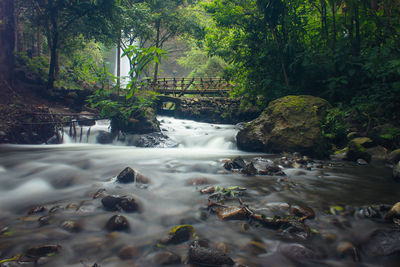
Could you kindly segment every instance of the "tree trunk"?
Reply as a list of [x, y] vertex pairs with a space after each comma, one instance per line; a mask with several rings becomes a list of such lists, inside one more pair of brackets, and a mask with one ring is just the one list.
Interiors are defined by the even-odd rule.
[[0, 23], [0, 78], [11, 82], [13, 73], [14, 65], [14, 56], [15, 36], [14, 29], [15, 31], [14, 10], [14, 0], [0, 0], [0, 21], [3, 23]]
[[336, 4], [335, 0], [332, 0], [331, 2], [332, 20], [332, 27], [333, 31], [332, 42], [332, 50], [335, 50], [336, 44], [336, 37], [337, 33], [336, 26], [336, 12], [335, 7], [336, 9]]
[[58, 61], [57, 55], [58, 51], [59, 32], [58, 31], [58, 12], [56, 8], [53, 8], [53, 3], [52, 1], [48, 1], [48, 9], [50, 12], [50, 34], [51, 42], [49, 42], [50, 46], [50, 64], [49, 69], [48, 80], [47, 89], [50, 89], [54, 87], [54, 82], [56, 78], [56, 72]]
[[117, 67], [116, 65], [117, 71], [117, 84], [118, 96], [120, 92], [121, 78], [121, 32], [120, 35], [118, 42], [117, 49]]
[[[156, 32], [157, 30], [156, 35], [156, 42], [155, 44], [156, 48], [159, 48], [160, 44], [160, 27], [161, 22], [158, 20], [156, 23]], [[158, 77], [158, 70], [159, 66], [158, 62], [155, 62], [154, 75], [154, 81], [156, 81]]]
[[359, 55], [360, 55], [361, 42], [360, 33], [359, 13], [358, 4], [356, 4], [355, 7], [355, 15], [354, 13], [355, 18], [356, 34], [354, 50], [354, 54], [358, 56]]
[[275, 42], [278, 48], [279, 52], [279, 56], [281, 63], [282, 70], [284, 77], [286, 86], [289, 88], [289, 83], [288, 76], [286, 71], [286, 67], [285, 66], [284, 61], [281, 50], [279, 42], [277, 38], [277, 36], [274, 28], [271, 27], [270, 29], [273, 35], [274, 39]]
[[37, 27], [37, 56], [40, 57], [42, 53], [42, 38], [40, 30], [40, 27]]

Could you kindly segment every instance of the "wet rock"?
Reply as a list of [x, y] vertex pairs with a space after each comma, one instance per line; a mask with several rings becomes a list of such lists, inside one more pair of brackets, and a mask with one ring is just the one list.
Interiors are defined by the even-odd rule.
[[225, 207], [217, 209], [216, 212], [220, 220], [243, 220], [247, 218], [247, 213], [245, 209], [241, 207], [232, 206], [230, 207]]
[[368, 206], [366, 207], [362, 207], [357, 213], [363, 217], [368, 218], [381, 218], [381, 215], [379, 211], [376, 207]]
[[115, 215], [111, 217], [106, 224], [105, 228], [109, 231], [129, 231], [130, 228], [129, 223], [125, 217], [120, 215]]
[[30, 248], [26, 251], [26, 256], [34, 258], [38, 258], [48, 256], [49, 254], [58, 253], [61, 248], [61, 246], [59, 245], [45, 245], [43, 246], [32, 247]]
[[191, 238], [193, 231], [194, 233], [194, 229], [192, 226], [188, 225], [182, 225], [174, 228], [170, 231], [169, 236], [162, 240], [161, 241], [162, 244], [167, 244], [165, 245], [174, 244], [179, 244], [187, 241]]
[[371, 155], [371, 160], [375, 162], [384, 163], [388, 158], [388, 151], [385, 147], [381, 146], [377, 146], [375, 147], [367, 148], [366, 151], [368, 153]]
[[162, 251], [164, 252], [159, 252], [154, 255], [153, 260], [152, 260], [154, 264], [161, 265], [170, 265], [177, 264], [181, 263], [181, 257], [176, 254], [172, 252], [168, 251]]
[[394, 253], [400, 253], [400, 230], [375, 230], [369, 237], [366, 243], [362, 244], [362, 250], [364, 254], [368, 257], [386, 256], [390, 255]]
[[102, 203], [104, 208], [109, 211], [115, 211], [119, 210], [120, 207], [119, 206], [121, 199], [122, 198], [111, 196], [105, 196], [101, 201]]
[[357, 159], [356, 163], [359, 165], [368, 165], [368, 162], [366, 160], [362, 159]]
[[251, 240], [246, 246], [245, 250], [251, 254], [253, 255], [257, 255], [262, 254], [267, 252], [267, 248], [266, 246], [261, 240], [255, 239], [256, 240]]
[[393, 151], [388, 155], [388, 160], [393, 164], [397, 164], [400, 160], [400, 149], [397, 149]]
[[135, 181], [135, 172], [132, 168], [128, 167], [126, 167], [122, 172], [118, 174], [117, 179], [118, 182], [123, 183], [131, 183]]
[[58, 205], [55, 205], [57, 206], [53, 206], [49, 211], [49, 214], [57, 213], [58, 212], [64, 209], [62, 208], [64, 207], [62, 207]]
[[400, 202], [394, 204], [390, 210], [387, 213], [384, 218], [385, 218], [386, 221], [393, 221], [393, 219], [399, 219], [400, 217]]
[[102, 197], [106, 196], [105, 195], [106, 189], [102, 188], [98, 190], [94, 193], [93, 192], [92, 198], [95, 199]]
[[280, 250], [283, 255], [293, 260], [299, 261], [304, 260], [315, 259], [319, 258], [319, 255], [318, 255], [312, 250], [300, 244], [288, 244], [280, 247]]
[[241, 171], [243, 174], [252, 176], [257, 174], [258, 172], [259, 171], [255, 168], [253, 163], [252, 162], [248, 164], [247, 164], [245, 168]]
[[138, 247], [132, 246], [125, 246], [121, 248], [118, 253], [119, 258], [126, 260], [131, 259], [139, 255], [140, 251]]
[[96, 142], [100, 144], [108, 144], [112, 143], [114, 138], [114, 134], [110, 133], [111, 132], [104, 131], [100, 130], [102, 131], [99, 131], [96, 137]]
[[107, 196], [102, 199], [102, 203], [104, 208], [109, 211], [118, 211], [122, 209], [123, 211], [128, 212], [136, 212], [140, 211], [139, 205], [138, 204], [134, 198], [125, 196], [121, 197], [114, 196], [108, 195], [110, 196]]
[[292, 239], [300, 239], [305, 240], [309, 237], [311, 232], [310, 228], [306, 225], [300, 222], [294, 220], [290, 220], [287, 224], [283, 225], [283, 227], [282, 234], [286, 237]]
[[225, 162], [224, 167], [225, 169], [230, 170], [238, 170], [246, 168], [246, 164], [244, 160], [240, 157], [238, 157], [234, 159], [229, 161]]
[[[281, 176], [285, 175], [285, 174], [277, 164], [273, 163], [271, 163], [266, 166], [264, 170], [260, 170], [259, 173], [261, 175], [276, 175]], [[286, 165], [292, 167], [290, 163], [288, 161]]]
[[40, 226], [42, 226], [49, 225], [51, 222], [52, 217], [50, 215], [47, 215], [40, 217], [38, 220]]
[[394, 180], [399, 181], [400, 181], [400, 162], [399, 162], [394, 166], [393, 171], [393, 172], [392, 176]]
[[142, 174], [138, 173], [136, 173], [136, 178], [135, 176], [136, 183], [144, 184], [148, 184], [150, 183], [150, 179]]
[[202, 247], [195, 243], [192, 243], [189, 249], [188, 258], [189, 263], [197, 265], [208, 266], [221, 266], [226, 265], [230, 266], [234, 265], [234, 263], [232, 259], [226, 254], [215, 249], [206, 248]]
[[214, 180], [210, 179], [206, 177], [196, 177], [198, 178], [194, 178], [186, 180], [185, 185], [186, 186], [190, 186], [194, 185], [195, 186], [211, 184], [215, 184], [217, 182]]
[[358, 251], [356, 247], [351, 243], [346, 241], [339, 242], [336, 248], [336, 252], [337, 252], [339, 256], [343, 257], [350, 256], [353, 260], [357, 262], [361, 260], [360, 259]]
[[135, 199], [130, 197], [123, 197], [120, 202], [120, 204], [119, 204], [123, 211], [128, 212], [135, 212], [140, 211], [139, 206]]
[[305, 218], [306, 219], [311, 219], [315, 218], [315, 213], [312, 208], [305, 206], [292, 206], [290, 209], [290, 213], [296, 216]]
[[215, 187], [213, 186], [207, 186], [203, 188], [200, 190], [201, 195], [202, 194], [211, 194], [215, 192]]
[[80, 221], [65, 221], [61, 223], [60, 227], [65, 230], [71, 232], [78, 233], [76, 232], [81, 232], [83, 229], [83, 223]]
[[356, 140], [357, 138], [349, 142], [348, 147], [348, 151], [347, 151], [345, 159], [351, 161], [355, 162], [359, 159], [362, 159], [369, 163], [371, 160], [371, 156], [366, 150], [364, 146], [363, 146]]
[[29, 210], [28, 213], [30, 215], [40, 213], [45, 212], [48, 210], [43, 206], [36, 206], [38, 207], [34, 207]]

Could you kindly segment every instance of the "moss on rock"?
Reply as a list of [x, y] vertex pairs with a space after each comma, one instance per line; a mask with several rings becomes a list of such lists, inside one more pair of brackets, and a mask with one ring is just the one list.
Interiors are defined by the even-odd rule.
[[272, 101], [260, 116], [256, 119], [246, 124], [244, 128], [238, 133], [237, 137], [238, 147], [243, 150], [269, 152], [278, 152], [287, 151], [292, 152], [296, 151], [315, 156], [326, 156], [328, 152], [328, 145], [321, 133], [321, 125], [327, 109], [331, 106], [326, 100], [316, 97], [305, 95], [299, 96], [288, 96]]

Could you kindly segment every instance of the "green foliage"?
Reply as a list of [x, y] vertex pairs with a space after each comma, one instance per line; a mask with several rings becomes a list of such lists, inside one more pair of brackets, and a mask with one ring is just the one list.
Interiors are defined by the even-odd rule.
[[326, 138], [330, 139], [333, 143], [341, 145], [346, 142], [346, 138], [349, 131], [349, 124], [347, 123], [347, 119], [349, 115], [347, 110], [341, 105], [337, 106], [339, 107], [335, 107], [328, 110], [326, 115], [325, 120], [322, 125], [322, 133]]
[[46, 81], [49, 64], [48, 63], [48, 58], [44, 56], [42, 57], [29, 57], [26, 52], [17, 52], [15, 56], [16, 64], [16, 68], [22, 69], [24, 71], [25, 75], [27, 75], [31, 77], [37, 78], [44, 82]]
[[125, 100], [123, 102], [118, 95], [118, 100], [111, 100], [111, 91], [104, 88], [99, 89], [90, 97], [88, 101], [93, 108], [97, 108], [100, 112], [101, 116], [113, 119], [125, 125], [119, 125], [120, 129], [128, 125], [130, 119], [134, 116], [140, 117], [147, 108], [152, 107], [157, 97], [155, 92], [140, 90], [140, 83], [138, 80], [142, 72], [147, 66], [155, 61], [159, 61], [161, 57], [165, 56], [166, 52], [159, 48], [154, 47], [146, 48], [139, 48], [132, 45], [127, 48], [122, 56], [128, 56], [131, 62], [135, 62], [134, 67], [131, 71], [133, 74], [131, 79], [127, 86], [123, 91]]

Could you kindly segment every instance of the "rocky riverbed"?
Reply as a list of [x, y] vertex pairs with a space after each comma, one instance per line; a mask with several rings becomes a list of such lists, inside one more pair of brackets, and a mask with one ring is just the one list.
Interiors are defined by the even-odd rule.
[[315, 160], [299, 154], [262, 154], [246, 153], [235, 149], [234, 137], [237, 131], [233, 126], [198, 124], [188, 121], [172, 121], [165, 117], [161, 127], [170, 138], [181, 145], [174, 148], [142, 148], [113, 145], [79, 144], [20, 146], [2, 145], [0, 152], [0, 266], [158, 266], [162, 265], [185, 266], [347, 266], [396, 266], [400, 259], [400, 242], [398, 193], [400, 185], [391, 179], [392, 170], [384, 165], [358, 165], [352, 162]]

